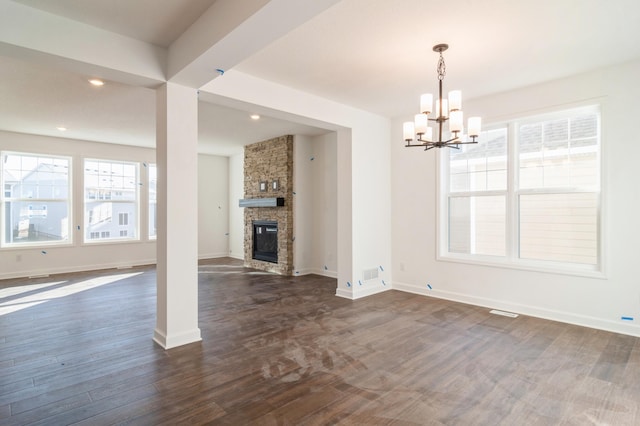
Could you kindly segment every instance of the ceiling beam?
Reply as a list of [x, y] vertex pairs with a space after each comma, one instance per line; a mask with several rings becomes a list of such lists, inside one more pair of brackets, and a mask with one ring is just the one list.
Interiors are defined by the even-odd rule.
[[141, 41], [104, 30], [63, 17], [10, 1], [0, 1], [0, 55], [39, 61], [46, 65], [53, 65], [82, 73], [91, 73], [104, 78], [128, 84], [152, 87], [166, 80], [167, 50]]
[[200, 88], [221, 74], [218, 69], [227, 71], [266, 46], [340, 1], [340, 0], [250, 0], [240, 2], [236, 0], [218, 0], [179, 38], [169, 47], [168, 68], [168, 80], [189, 87]]

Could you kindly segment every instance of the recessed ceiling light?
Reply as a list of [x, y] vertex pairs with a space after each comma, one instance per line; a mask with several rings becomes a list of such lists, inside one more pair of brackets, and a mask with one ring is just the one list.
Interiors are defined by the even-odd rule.
[[89, 83], [95, 86], [103, 86], [105, 82], [99, 79], [91, 79], [90, 78]]
[[56, 128], [60, 131], [66, 131], [67, 129], [67, 128], [63, 126], [59, 126]]
[[260, 115], [256, 114], [253, 114], [249, 117], [253, 120], [258, 120], [260, 119]]

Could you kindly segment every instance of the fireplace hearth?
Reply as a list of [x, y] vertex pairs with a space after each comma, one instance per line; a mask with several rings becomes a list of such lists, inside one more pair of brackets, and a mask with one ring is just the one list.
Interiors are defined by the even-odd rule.
[[278, 223], [275, 221], [253, 221], [253, 259], [274, 263], [278, 263]]

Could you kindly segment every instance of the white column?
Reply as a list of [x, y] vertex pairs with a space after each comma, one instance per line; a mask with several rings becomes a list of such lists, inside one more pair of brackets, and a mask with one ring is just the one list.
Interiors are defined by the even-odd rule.
[[157, 217], [158, 232], [157, 241], [157, 319], [153, 340], [166, 349], [202, 340], [198, 326], [198, 278], [197, 261], [198, 251], [197, 144], [198, 135], [197, 120], [197, 90], [172, 83], [166, 83], [156, 91], [156, 157], [158, 174], [157, 197], [158, 206]]
[[352, 130], [339, 130], [337, 134], [337, 197], [337, 272], [338, 276], [336, 294], [338, 296], [353, 299], [355, 279], [353, 272], [353, 241], [354, 237], [353, 230], [353, 208], [352, 203], [353, 199], [352, 164]]

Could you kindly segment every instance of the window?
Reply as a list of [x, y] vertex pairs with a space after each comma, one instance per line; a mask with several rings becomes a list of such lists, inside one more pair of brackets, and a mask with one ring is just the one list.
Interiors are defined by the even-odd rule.
[[37, 245], [65, 244], [70, 242], [70, 172], [71, 158], [36, 154], [3, 152], [1, 166], [3, 191], [1, 200], [2, 236], [0, 242], [2, 247]]
[[119, 225], [122, 226], [127, 226], [129, 222], [129, 213], [119, 213]]
[[477, 145], [461, 145], [461, 150], [451, 149], [449, 153], [449, 180], [450, 184], [448, 205], [449, 211], [449, 251], [453, 253], [480, 254], [502, 256], [506, 254], [505, 234], [507, 189], [507, 128], [499, 128], [494, 130], [482, 132]]
[[460, 150], [452, 149], [442, 154], [441, 213], [441, 232], [440, 251], [442, 256], [456, 259], [505, 264], [542, 269], [559, 269], [580, 272], [601, 270], [600, 241], [600, 139], [599, 111], [597, 107], [587, 107], [547, 115], [522, 119], [483, 132], [477, 145], [460, 145]]
[[121, 230], [120, 233], [120, 237], [126, 237], [128, 234], [127, 230]]
[[148, 230], [150, 239], [155, 239], [157, 235], [157, 168], [155, 164], [148, 164], [148, 188], [149, 206], [148, 210], [149, 214], [148, 219]]
[[[92, 242], [114, 239], [137, 239], [137, 220], [130, 220], [130, 218], [137, 218], [138, 206], [138, 168], [137, 163], [89, 159], [84, 161], [84, 188], [85, 200], [84, 204], [85, 218], [85, 241]], [[123, 230], [127, 230], [125, 234], [121, 234]]]

